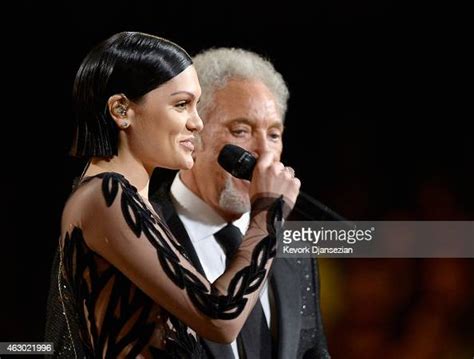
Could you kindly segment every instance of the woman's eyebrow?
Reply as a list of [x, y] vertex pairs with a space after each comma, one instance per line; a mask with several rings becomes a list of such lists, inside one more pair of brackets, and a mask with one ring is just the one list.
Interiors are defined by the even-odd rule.
[[193, 98], [197, 97], [191, 92], [187, 91], [178, 91], [173, 93], [169, 96], [173, 96], [181, 94], [187, 94]]

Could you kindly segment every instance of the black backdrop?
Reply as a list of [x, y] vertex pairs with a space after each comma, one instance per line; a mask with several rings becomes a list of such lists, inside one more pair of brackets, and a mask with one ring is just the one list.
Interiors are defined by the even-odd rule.
[[[210, 46], [233, 46], [251, 49], [268, 57], [288, 82], [291, 94], [286, 126], [284, 160], [295, 168], [303, 183], [303, 189], [345, 216], [354, 219], [381, 219], [399, 211], [413, 211], [420, 203], [420, 190], [433, 183], [448, 190], [464, 218], [473, 218], [473, 156], [472, 112], [468, 90], [472, 86], [467, 77], [469, 48], [463, 10], [435, 5], [396, 4], [389, 0], [363, 0], [357, 1], [322, 1], [309, 10], [306, 5], [225, 3], [214, 6], [194, 3], [162, 4], [158, 2], [117, 2], [113, 3], [71, 2], [65, 4], [17, 2], [14, 9], [2, 11], [11, 23], [2, 33], [3, 80], [1, 125], [3, 162], [2, 183], [3, 201], [0, 288], [0, 341], [40, 341], [42, 337], [49, 268], [58, 235], [60, 210], [69, 190], [71, 179], [79, 170], [79, 164], [69, 159], [67, 153], [70, 142], [70, 96], [74, 75], [83, 57], [92, 46], [116, 32], [126, 30], [150, 32], [170, 39], [180, 44], [192, 54]], [[433, 206], [444, 206], [435, 198], [431, 198]]]

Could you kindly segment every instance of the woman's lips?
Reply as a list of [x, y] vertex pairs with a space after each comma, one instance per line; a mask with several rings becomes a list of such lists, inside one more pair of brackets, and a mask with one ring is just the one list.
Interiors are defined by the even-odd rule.
[[189, 140], [184, 140], [186, 141], [180, 141], [180, 144], [185, 148], [190, 151], [194, 151], [194, 146], [193, 141]]

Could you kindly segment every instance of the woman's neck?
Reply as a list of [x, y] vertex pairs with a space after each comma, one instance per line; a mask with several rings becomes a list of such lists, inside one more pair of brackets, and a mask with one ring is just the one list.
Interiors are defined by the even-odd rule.
[[84, 176], [93, 176], [105, 172], [114, 172], [122, 174], [138, 191], [143, 198], [148, 198], [148, 186], [151, 175], [142, 164], [132, 157], [120, 155], [119, 156], [115, 156], [109, 159], [99, 158], [93, 158], [90, 163], [90, 164], [85, 173]]

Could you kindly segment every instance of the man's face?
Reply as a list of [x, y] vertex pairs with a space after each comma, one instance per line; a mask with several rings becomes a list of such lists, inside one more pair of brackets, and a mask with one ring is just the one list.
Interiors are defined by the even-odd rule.
[[181, 176], [185, 181], [188, 176], [193, 176], [194, 191], [207, 203], [226, 218], [239, 216], [250, 209], [249, 190], [249, 182], [234, 178], [219, 165], [217, 161], [218, 154], [224, 145], [228, 143], [235, 144], [249, 151], [257, 158], [264, 151], [273, 151], [276, 158], [280, 158], [282, 150], [282, 140], [283, 124], [273, 95], [264, 84], [258, 81], [240, 80], [230, 80], [224, 88], [215, 92], [213, 100], [215, 107], [203, 119], [205, 125], [201, 135], [201, 145], [196, 146], [194, 167]]

